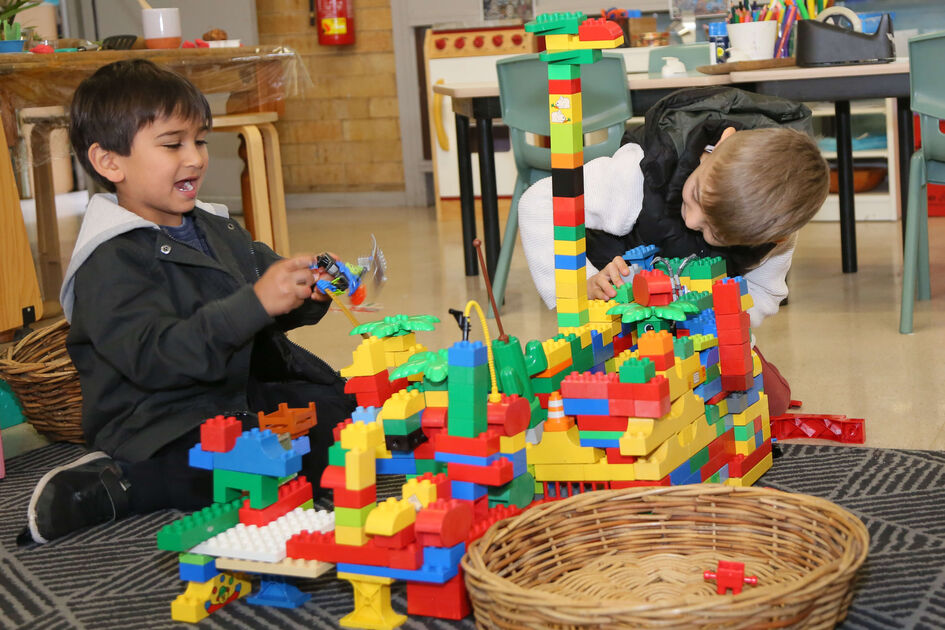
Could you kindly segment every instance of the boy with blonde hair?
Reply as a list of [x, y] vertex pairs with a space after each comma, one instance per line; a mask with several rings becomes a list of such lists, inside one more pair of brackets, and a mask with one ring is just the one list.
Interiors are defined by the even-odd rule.
[[[749, 311], [752, 326], [758, 326], [764, 318], [777, 312], [788, 292], [786, 281], [798, 230], [811, 219], [828, 195], [828, 166], [810, 135], [810, 110], [803, 105], [729, 88], [682, 89], [663, 99], [647, 112], [645, 126], [624, 136], [625, 144], [612, 156], [592, 160], [583, 168], [588, 298], [609, 299], [616, 295], [616, 288], [629, 281], [632, 273], [622, 255], [633, 247], [656, 244], [662, 257], [718, 256], [725, 260], [728, 276], [744, 275], [755, 305]], [[518, 207], [521, 241], [536, 288], [548, 308], [555, 308], [555, 268], [551, 178], [542, 179], [523, 193]], [[773, 366], [765, 364], [765, 384], [773, 414], [784, 412], [790, 399], [790, 388]]]

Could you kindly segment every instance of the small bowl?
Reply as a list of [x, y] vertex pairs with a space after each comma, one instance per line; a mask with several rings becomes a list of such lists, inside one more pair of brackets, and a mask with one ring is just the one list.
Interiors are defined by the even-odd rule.
[[215, 40], [207, 42], [210, 48], [216, 48], [239, 47], [241, 39], [228, 39], [226, 40]]
[[0, 53], [18, 53], [23, 52], [24, 48], [25, 40], [21, 39], [16, 40], [0, 40]]

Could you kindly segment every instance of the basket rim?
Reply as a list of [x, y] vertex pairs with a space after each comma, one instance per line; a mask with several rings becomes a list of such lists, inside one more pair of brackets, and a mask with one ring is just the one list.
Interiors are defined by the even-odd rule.
[[754, 600], [765, 601], [770, 599], [772, 590], [785, 588], [783, 582], [755, 586], [738, 594], [669, 603], [609, 598], [605, 599], [548, 592], [522, 586], [485, 568], [484, 550], [504, 533], [559, 512], [569, 511], [571, 505], [590, 493], [602, 501], [632, 500], [668, 496], [679, 498], [698, 498], [708, 496], [741, 495], [745, 498], [777, 497], [820, 508], [847, 526], [851, 533], [851, 542], [859, 536], [864, 542], [843, 567], [842, 561], [854, 545], [848, 545], [843, 554], [808, 572], [799, 579], [791, 581], [791, 596], [796, 597], [810, 593], [819, 593], [829, 584], [853, 577], [865, 561], [869, 550], [869, 533], [862, 521], [848, 510], [828, 500], [810, 495], [760, 487], [743, 487], [704, 483], [688, 485], [603, 490], [580, 494], [560, 500], [547, 501], [510, 518], [494, 523], [481, 537], [469, 545], [462, 561], [463, 568], [467, 576], [475, 580], [485, 575], [499, 583], [508, 596], [526, 596], [532, 604], [555, 609], [606, 610], [607, 614], [651, 612], [669, 608], [679, 612], [702, 611], [729, 605], [735, 597], [740, 605], [752, 605]]

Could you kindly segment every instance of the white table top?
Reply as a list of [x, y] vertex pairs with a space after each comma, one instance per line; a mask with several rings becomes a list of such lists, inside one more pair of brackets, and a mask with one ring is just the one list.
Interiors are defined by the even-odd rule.
[[[633, 90], [664, 89], [770, 81], [862, 76], [882, 76], [898, 74], [909, 74], [909, 60], [901, 60], [891, 63], [799, 68], [795, 66], [751, 71], [736, 71], [726, 74], [706, 75], [702, 74], [663, 78], [659, 77], [650, 78], [647, 73], [632, 73], [627, 75], [628, 84]], [[435, 93], [461, 99], [499, 96], [499, 91], [497, 82], [472, 82], [460, 83], [437, 84], [432, 87]]]

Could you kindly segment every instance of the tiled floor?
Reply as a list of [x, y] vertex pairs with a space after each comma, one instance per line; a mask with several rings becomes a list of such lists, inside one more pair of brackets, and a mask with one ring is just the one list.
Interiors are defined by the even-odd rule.
[[[802, 411], [865, 418], [868, 446], [945, 449], [945, 218], [932, 218], [930, 227], [932, 260], [932, 300], [916, 306], [915, 333], [904, 337], [898, 333], [901, 257], [899, 223], [887, 222], [858, 223], [859, 273], [841, 273], [838, 224], [813, 222], [802, 231], [789, 280], [790, 303], [755, 332], [759, 346], [791, 382], [794, 398], [804, 402]], [[465, 277], [458, 219], [436, 222], [433, 208], [378, 207], [299, 210], [290, 211], [289, 219], [293, 249], [298, 252], [332, 251], [349, 261], [368, 252], [371, 233], [376, 235], [389, 263], [389, 280], [379, 294], [369, 294], [368, 303], [375, 302], [380, 311], [355, 313], [362, 322], [400, 313], [435, 315], [442, 320], [434, 332], [418, 333], [418, 341], [431, 349], [446, 347], [461, 335], [447, 309], [462, 309], [471, 298], [487, 304], [482, 276]], [[557, 332], [553, 313], [545, 309], [536, 294], [520, 249], [514, 256], [502, 321], [506, 331], [524, 341], [549, 338]], [[320, 324], [292, 332], [292, 337], [339, 368], [349, 364], [358, 339], [347, 336], [351, 325], [341, 312], [330, 312]], [[483, 338], [478, 321], [473, 327], [473, 338]], [[489, 320], [490, 334], [496, 336], [495, 320]]]

